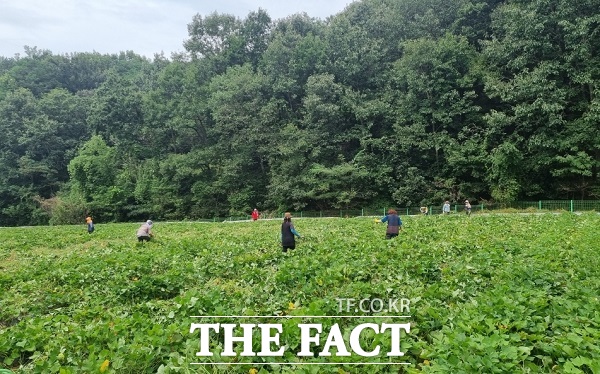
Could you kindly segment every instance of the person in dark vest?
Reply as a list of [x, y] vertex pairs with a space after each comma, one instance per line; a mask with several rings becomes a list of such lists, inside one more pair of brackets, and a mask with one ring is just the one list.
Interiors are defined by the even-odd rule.
[[301, 238], [300, 234], [295, 230], [294, 226], [291, 221], [292, 215], [287, 211], [284, 216], [284, 220], [281, 227], [281, 237], [282, 249], [283, 253], [287, 253], [288, 249], [295, 250], [295, 237]]
[[94, 225], [92, 218], [89, 214], [86, 218], [86, 222], [88, 231], [89, 234], [93, 233], [95, 228]]
[[386, 232], [386, 239], [390, 239], [394, 237], [397, 237], [399, 233], [402, 229], [402, 222], [395, 209], [389, 209], [387, 215], [380, 220], [384, 223], [387, 222], [388, 224]]

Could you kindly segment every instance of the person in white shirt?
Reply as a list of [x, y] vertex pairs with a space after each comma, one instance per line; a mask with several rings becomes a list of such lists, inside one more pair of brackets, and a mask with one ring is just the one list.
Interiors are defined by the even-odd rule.
[[444, 203], [442, 211], [443, 214], [446, 215], [450, 214], [450, 202], [446, 200]]

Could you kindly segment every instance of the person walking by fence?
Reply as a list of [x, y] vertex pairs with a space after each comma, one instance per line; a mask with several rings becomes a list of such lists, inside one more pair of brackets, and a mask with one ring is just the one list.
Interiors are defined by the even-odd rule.
[[451, 214], [450, 213], [450, 202], [447, 200], [443, 203], [442, 214], [447, 215]]
[[388, 224], [386, 231], [386, 239], [391, 239], [398, 236], [399, 233], [402, 229], [402, 222], [396, 210], [390, 208], [387, 215], [381, 219], [382, 224], [383, 223], [387, 222]]
[[426, 206], [422, 206], [421, 208], [420, 206], [420, 211], [422, 215], [427, 215], [428, 213], [428, 207]]
[[301, 238], [300, 234], [295, 230], [294, 226], [291, 221], [292, 215], [287, 211], [284, 216], [284, 220], [281, 227], [281, 234], [282, 252], [285, 253], [289, 250], [295, 250], [295, 237]]
[[253, 221], [257, 221], [259, 217], [259, 212], [256, 207], [252, 212], [251, 216]]
[[471, 213], [472, 207], [469, 201], [470, 200], [465, 200], [465, 211], [466, 215], [470, 215]]

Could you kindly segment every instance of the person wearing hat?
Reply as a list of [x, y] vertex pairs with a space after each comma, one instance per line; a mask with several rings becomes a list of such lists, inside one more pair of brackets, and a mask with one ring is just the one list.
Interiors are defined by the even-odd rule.
[[295, 249], [295, 237], [301, 238], [300, 234], [295, 230], [294, 226], [291, 221], [292, 216], [288, 211], [284, 215], [284, 219], [281, 228], [281, 234], [282, 252], [285, 253], [290, 249], [293, 250]]
[[465, 211], [467, 215], [470, 215], [471, 213], [472, 207], [469, 201], [470, 200], [465, 200]]
[[138, 230], [137, 233], [138, 242], [148, 241], [154, 236], [151, 230], [153, 223], [151, 220], [147, 220]]
[[387, 215], [381, 219], [382, 224], [383, 223], [387, 222], [388, 224], [386, 231], [386, 239], [391, 239], [398, 236], [399, 232], [402, 230], [402, 222], [396, 210], [390, 208]]
[[251, 216], [253, 221], [257, 221], [259, 217], [259, 213], [257, 209], [258, 208], [255, 208], [252, 213]]
[[93, 221], [91, 216], [88, 215], [86, 218], [87, 229], [89, 234], [93, 233], [94, 229], [95, 229]]
[[451, 214], [450, 213], [450, 202], [447, 200], [443, 203], [442, 214], [447, 215]]

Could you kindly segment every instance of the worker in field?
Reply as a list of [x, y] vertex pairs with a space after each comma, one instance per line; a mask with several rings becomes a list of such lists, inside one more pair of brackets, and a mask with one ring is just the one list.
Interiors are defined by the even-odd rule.
[[471, 213], [472, 207], [469, 201], [470, 200], [465, 200], [465, 211], [466, 215], [470, 215]]
[[88, 215], [86, 218], [87, 229], [88, 233], [89, 234], [93, 233], [94, 229], [95, 229], [93, 221], [91, 216]]
[[137, 234], [138, 242], [149, 241], [154, 235], [151, 230], [154, 223], [150, 220], [148, 220], [137, 230]]
[[284, 215], [284, 219], [281, 228], [281, 237], [282, 249], [283, 253], [287, 253], [288, 249], [293, 250], [295, 249], [295, 237], [301, 238], [300, 234], [295, 230], [294, 226], [291, 221], [292, 217], [290, 213], [286, 212]]
[[451, 207], [450, 206], [450, 202], [447, 200], [443, 203], [442, 214], [447, 215], [449, 215]]
[[251, 216], [253, 221], [257, 221], [259, 217], [259, 211], [255, 208], [252, 213]]
[[398, 236], [399, 233], [402, 229], [402, 222], [396, 210], [390, 208], [387, 215], [381, 219], [382, 224], [383, 223], [387, 222], [388, 224], [386, 232], [386, 239], [391, 239]]

